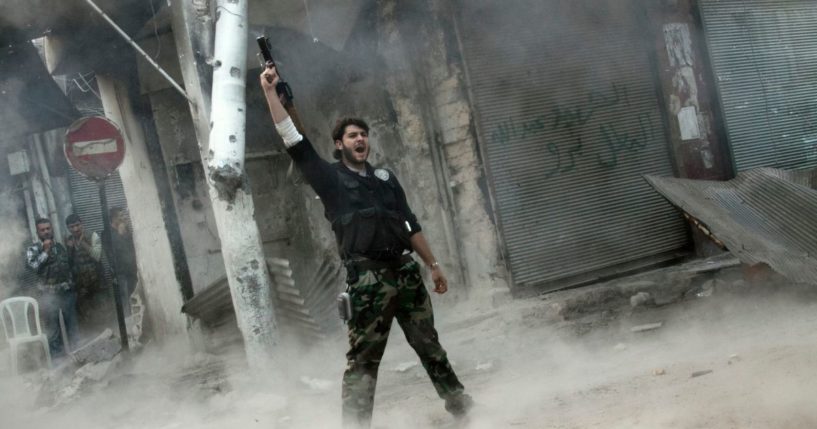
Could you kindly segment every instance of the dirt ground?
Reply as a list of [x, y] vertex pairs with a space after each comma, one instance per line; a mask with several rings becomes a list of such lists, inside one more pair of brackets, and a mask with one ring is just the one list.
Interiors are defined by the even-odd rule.
[[[729, 279], [708, 293], [696, 294], [670, 305], [632, 308], [627, 302], [564, 321], [549, 311], [560, 298], [556, 295], [511, 301], [499, 307], [449, 306], [438, 301], [439, 332], [455, 368], [478, 405], [467, 421], [455, 423], [445, 411], [399, 329], [395, 329], [380, 369], [374, 428], [423, 428], [427, 427], [496, 428], [817, 428], [817, 384], [809, 381], [817, 378], [817, 294], [811, 287], [787, 285], [749, 287]], [[341, 334], [308, 353], [282, 343], [279, 367], [268, 374], [248, 374], [238, 355], [225, 360], [190, 352], [185, 345], [147, 348], [105, 381], [87, 388], [69, 404], [50, 408], [35, 408], [36, 376], [14, 377], [0, 373], [0, 422], [2, 427], [52, 428], [56, 425], [92, 428], [215, 428], [238, 427], [291, 428], [338, 428], [340, 378], [343, 368], [344, 338]], [[634, 333], [632, 327], [661, 322], [657, 329]]]

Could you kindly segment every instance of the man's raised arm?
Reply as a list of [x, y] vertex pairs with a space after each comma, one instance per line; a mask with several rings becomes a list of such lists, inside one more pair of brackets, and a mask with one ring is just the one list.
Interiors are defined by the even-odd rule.
[[261, 85], [263, 89], [271, 115], [277, 131], [282, 138], [286, 147], [291, 147], [302, 141], [303, 137], [298, 131], [282, 103], [280, 97], [276, 92], [276, 85], [280, 79], [274, 66], [266, 66], [260, 77]]

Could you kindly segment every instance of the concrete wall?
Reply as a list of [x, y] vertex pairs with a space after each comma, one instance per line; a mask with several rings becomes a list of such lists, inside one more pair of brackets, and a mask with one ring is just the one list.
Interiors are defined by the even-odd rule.
[[165, 224], [163, 219], [160, 200], [145, 142], [145, 137], [140, 123], [134, 114], [127, 88], [122, 82], [110, 77], [99, 75], [97, 79], [106, 117], [118, 124], [125, 138], [126, 156], [119, 170], [128, 204], [134, 235], [134, 241], [139, 272], [140, 284], [144, 291], [147, 309], [154, 335], [160, 339], [185, 332], [187, 325], [186, 319], [181, 313], [182, 300], [180, 286], [176, 278], [171, 248]]
[[453, 19], [446, 2], [416, 2], [410, 5], [393, 1], [380, 2], [380, 25], [381, 51], [388, 68], [387, 87], [397, 115], [397, 125], [406, 146], [414, 145], [415, 151], [408, 159], [409, 183], [415, 187], [414, 206], [427, 208], [425, 215], [427, 232], [438, 255], [451, 277], [464, 283], [471, 293], [480, 297], [507, 290], [506, 269], [502, 262], [496, 228], [491, 218], [489, 196], [485, 191], [485, 179], [461, 62]]
[[169, 177], [178, 219], [194, 292], [194, 294], [225, 275], [224, 265], [220, 252], [220, 244], [202, 167], [197, 147], [189, 111], [186, 102], [173, 89], [163, 89], [149, 93], [150, 103]]

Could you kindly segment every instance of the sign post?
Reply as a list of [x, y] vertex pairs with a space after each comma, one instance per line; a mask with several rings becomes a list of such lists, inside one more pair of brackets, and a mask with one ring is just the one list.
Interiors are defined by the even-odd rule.
[[112, 236], [113, 232], [110, 228], [106, 190], [106, 179], [119, 168], [124, 158], [125, 150], [124, 140], [118, 127], [106, 117], [83, 117], [76, 121], [69, 127], [65, 138], [64, 153], [69, 164], [86, 178], [97, 183], [99, 187], [99, 196], [104, 227], [110, 229], [108, 234], [103, 233], [103, 245], [107, 252], [109, 266], [112, 272], [113, 291], [122, 349], [127, 352], [129, 347], [124, 311], [123, 294], [117, 280], [117, 257], [112, 250]]

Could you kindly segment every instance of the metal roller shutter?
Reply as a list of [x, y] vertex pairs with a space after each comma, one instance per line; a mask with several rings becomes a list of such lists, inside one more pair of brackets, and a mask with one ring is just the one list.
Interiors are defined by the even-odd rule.
[[[69, 182], [74, 212], [79, 215], [82, 220], [85, 230], [96, 232], [101, 235], [104, 228], [101, 205], [100, 205], [98, 184], [87, 179], [78, 173], [71, 167], [69, 167]], [[127, 204], [121, 179], [118, 172], [114, 172], [109, 178], [106, 185], [106, 192], [109, 208], [117, 206], [127, 209]], [[105, 267], [106, 278], [110, 276], [104, 251], [103, 253], [103, 263]]]
[[[93, 231], [101, 234], [104, 227], [102, 217], [102, 213], [99, 198], [99, 191], [98, 184], [87, 179], [79, 174], [72, 168], [70, 168], [70, 185], [74, 210], [81, 218], [86, 231]], [[116, 171], [108, 180], [106, 187], [106, 192], [109, 208], [117, 206], [127, 209], [127, 204], [122, 183], [119, 175]]]
[[817, 2], [798, 0], [701, 0], [700, 9], [725, 120], [726, 129], [736, 169], [740, 171], [758, 167], [807, 168], [817, 166]]
[[644, 13], [639, 3], [617, 0], [598, 1], [470, 0], [461, 3], [459, 23], [464, 59], [500, 228], [515, 287], [558, 288], [616, 270], [669, 258], [687, 244], [687, 233], [679, 214], [645, 183], [642, 174], [674, 175], [648, 53], [652, 47], [637, 18]]

